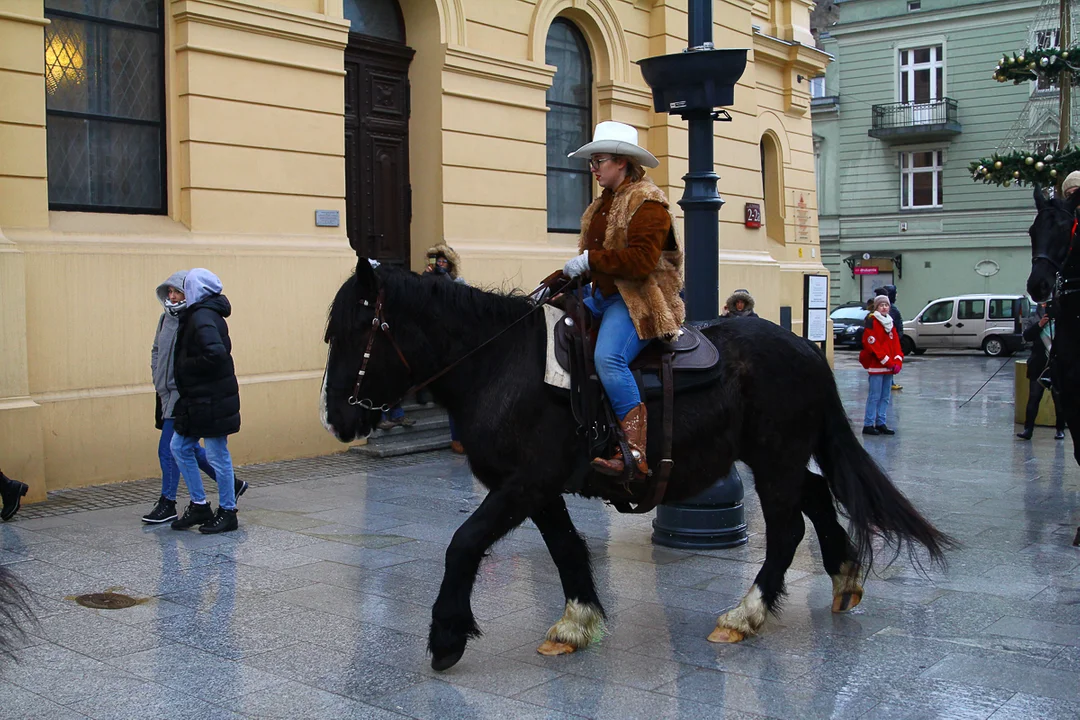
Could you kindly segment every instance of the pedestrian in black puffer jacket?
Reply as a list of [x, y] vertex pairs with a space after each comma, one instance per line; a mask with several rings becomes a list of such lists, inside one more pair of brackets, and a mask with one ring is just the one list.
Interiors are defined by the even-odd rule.
[[[185, 529], [198, 524], [202, 533], [228, 532], [237, 528], [233, 466], [227, 445], [227, 436], [240, 430], [240, 400], [226, 319], [231, 313], [231, 305], [223, 294], [220, 279], [208, 270], [196, 267], [187, 274], [183, 285], [187, 308], [181, 312], [174, 361], [176, 384], [180, 396], [174, 410], [174, 435], [171, 448], [187, 485], [191, 501], [185, 513], [172, 524], [173, 529]], [[207, 458], [216, 471], [220, 506], [215, 516], [206, 497], [193, 450], [201, 437], [205, 442]]]

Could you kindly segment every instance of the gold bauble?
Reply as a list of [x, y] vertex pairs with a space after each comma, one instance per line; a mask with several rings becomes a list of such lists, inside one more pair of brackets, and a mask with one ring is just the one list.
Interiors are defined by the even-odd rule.
[[999, 160], [994, 163], [994, 168], [997, 169], [1001, 169], [1002, 167], [1002, 162]]

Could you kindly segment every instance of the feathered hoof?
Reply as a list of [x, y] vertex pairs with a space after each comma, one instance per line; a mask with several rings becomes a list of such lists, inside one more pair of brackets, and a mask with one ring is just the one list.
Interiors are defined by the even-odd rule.
[[832, 612], [837, 613], [844, 613], [852, 610], [861, 602], [863, 594], [861, 588], [858, 590], [851, 590], [843, 592], [834, 596], [832, 607]]
[[577, 648], [568, 643], [552, 640], [545, 640], [537, 649], [538, 653], [545, 656], [556, 656], [574, 653]]
[[730, 628], [717, 626], [708, 637], [708, 641], [714, 643], [737, 643], [742, 641], [746, 638], [743, 632]]

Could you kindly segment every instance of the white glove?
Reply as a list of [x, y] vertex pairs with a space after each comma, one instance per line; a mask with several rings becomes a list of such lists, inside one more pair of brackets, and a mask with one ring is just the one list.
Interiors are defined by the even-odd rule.
[[587, 250], [569, 260], [564, 264], [563, 274], [571, 278], [574, 278], [584, 273], [589, 271], [588, 252]]

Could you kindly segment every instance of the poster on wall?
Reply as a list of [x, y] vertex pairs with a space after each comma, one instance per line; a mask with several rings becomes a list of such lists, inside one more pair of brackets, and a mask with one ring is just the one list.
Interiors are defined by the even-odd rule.
[[828, 322], [829, 278], [825, 275], [805, 275], [804, 280], [804, 296], [803, 307], [804, 313], [803, 336], [811, 341], [821, 343], [823, 350], [828, 339]]

